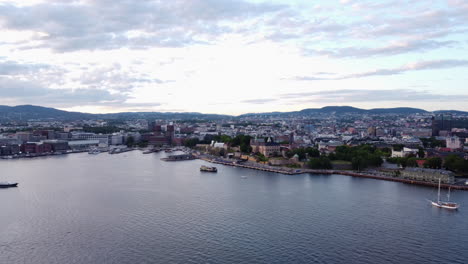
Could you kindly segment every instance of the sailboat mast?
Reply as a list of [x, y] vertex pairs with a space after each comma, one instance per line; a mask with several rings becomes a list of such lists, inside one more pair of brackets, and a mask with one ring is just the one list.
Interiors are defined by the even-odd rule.
[[441, 180], [439, 177], [438, 191], [438, 203], [440, 203], [440, 188]]

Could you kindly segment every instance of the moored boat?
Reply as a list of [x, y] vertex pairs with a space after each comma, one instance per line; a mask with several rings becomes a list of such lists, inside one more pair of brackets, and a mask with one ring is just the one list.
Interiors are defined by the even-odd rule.
[[200, 171], [209, 172], [217, 172], [217, 168], [215, 167], [210, 167], [202, 165], [200, 168]]
[[154, 150], [152, 149], [148, 149], [144, 151], [143, 150], [143, 154], [150, 154], [154, 152]]
[[101, 153], [101, 151], [97, 148], [92, 148], [94, 149], [90, 149], [88, 152], [88, 154], [96, 155]]
[[17, 187], [18, 183], [8, 182], [0, 182], [0, 188], [4, 188]]

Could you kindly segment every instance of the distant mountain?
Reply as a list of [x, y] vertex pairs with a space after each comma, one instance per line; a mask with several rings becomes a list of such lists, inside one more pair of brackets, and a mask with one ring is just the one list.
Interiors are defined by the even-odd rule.
[[409, 114], [424, 113], [428, 113], [428, 111], [422, 109], [405, 107], [399, 107], [397, 108], [379, 108], [367, 110], [369, 113], [374, 114]]
[[18, 106], [0, 106], [0, 119], [19, 120], [42, 119], [52, 119], [66, 120], [87, 119], [92, 117], [93, 115], [91, 114], [75, 112], [62, 111], [57, 109], [31, 105], [20, 105]]
[[300, 114], [319, 113], [336, 113], [340, 114], [345, 113], [365, 113], [367, 110], [357, 108], [349, 106], [327, 106], [322, 108], [316, 109], [306, 109], [299, 111]]
[[338, 114], [354, 113], [359, 114], [407, 114], [424, 113], [428, 113], [428, 111], [421, 109], [404, 107], [396, 108], [380, 108], [367, 110], [349, 106], [329, 106], [321, 108], [316, 108], [304, 109], [299, 111], [287, 112], [273, 112], [269, 113], [247, 114], [241, 116], [256, 115], [275, 115], [273, 116], [282, 115], [298, 115], [321, 114], [329, 114], [333, 113]]
[[33, 120], [39, 120], [54, 119], [66, 121], [89, 119], [181, 119], [185, 120], [190, 119], [199, 119], [214, 120], [224, 118], [229, 118], [232, 116], [224, 115], [193, 113], [172, 113], [150, 112], [127, 112], [107, 114], [94, 114], [75, 112], [70, 112], [57, 109], [31, 105], [9, 106], [4, 106], [0, 105], [0, 120], [18, 120], [22, 121]]
[[[9, 106], [4, 106], [0, 105], [0, 120], [22, 120], [24, 121], [34, 119], [39, 120], [54, 119], [68, 121], [74, 120], [95, 119], [158, 119], [187, 120], [191, 119], [202, 120], [214, 120], [230, 118], [236, 118], [235, 116], [211, 114], [205, 114], [193, 112], [176, 113], [150, 112], [127, 112], [107, 114], [94, 114], [75, 112], [71, 112], [45, 107], [31, 105]], [[284, 112], [251, 113], [238, 116], [238, 117], [255, 116], [299, 116], [319, 114], [345, 114], [349, 113], [364, 114], [405, 114], [430, 113], [422, 109], [405, 107], [393, 108], [380, 108], [367, 110], [349, 106], [328, 106], [321, 108], [313, 108], [305, 109], [298, 111]], [[463, 114], [468, 115], [468, 112], [452, 110], [440, 110], [433, 113], [444, 113]]]
[[206, 114], [191, 112], [184, 112], [180, 113], [176, 112], [120, 112], [122, 113], [102, 114], [97, 114], [93, 115], [97, 118], [108, 119], [175, 119], [184, 120], [193, 119], [214, 120], [227, 118], [231, 118], [233, 117], [228, 115]]
[[434, 111], [434, 113], [439, 114], [451, 114], [464, 115], [468, 115], [468, 112], [455, 110], [440, 110], [438, 111]]

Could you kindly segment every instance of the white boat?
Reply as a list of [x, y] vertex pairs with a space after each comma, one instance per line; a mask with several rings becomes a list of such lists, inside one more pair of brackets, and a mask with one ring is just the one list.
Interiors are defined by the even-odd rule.
[[437, 201], [431, 201], [431, 204], [434, 206], [451, 210], [456, 210], [460, 207], [459, 206], [458, 204], [454, 202], [450, 202], [450, 188], [449, 188], [447, 196], [447, 201], [444, 201], [446, 202], [440, 200], [440, 188], [441, 180], [439, 177], [438, 192], [438, 196]]
[[154, 150], [152, 149], [148, 149], [144, 151], [143, 150], [143, 154], [149, 154], [154, 152]]
[[100, 153], [101, 151], [98, 149], [97, 148], [92, 148], [94, 149], [90, 149], [88, 152], [88, 154], [92, 154], [95, 155]]

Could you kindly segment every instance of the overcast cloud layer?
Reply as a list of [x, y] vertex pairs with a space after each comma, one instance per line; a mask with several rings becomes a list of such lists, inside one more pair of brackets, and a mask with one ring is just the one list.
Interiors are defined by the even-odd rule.
[[34, 104], [71, 110], [95, 112], [140, 111], [169, 111], [175, 109], [191, 112], [238, 114], [248, 112], [297, 110], [328, 105], [351, 105], [364, 108], [404, 106], [419, 107], [431, 110], [454, 108], [468, 111], [468, 48], [468, 2], [463, 0], [414, 1], [402, 0], [367, 1], [340, 0], [315, 1], [207, 0], [138, 1], [124, 0], [88, 0], [64, 1], [60, 0], [0, 1], [0, 105]]

